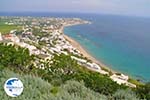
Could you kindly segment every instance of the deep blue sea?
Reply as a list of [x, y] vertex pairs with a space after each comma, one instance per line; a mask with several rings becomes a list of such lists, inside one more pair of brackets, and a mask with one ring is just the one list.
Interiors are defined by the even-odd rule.
[[138, 79], [145, 81], [150, 81], [150, 18], [135, 17], [112, 15], [90, 14], [77, 14], [51, 13], [0, 13], [0, 15], [13, 16], [40, 16], [61, 17], [78, 17], [92, 22], [92, 24], [79, 25], [75, 26], [67, 27], [64, 30], [65, 34], [73, 38], [83, 46], [91, 55], [105, 64], [109, 67], [116, 71], [123, 72], [121, 73], [127, 74], [132, 77]]

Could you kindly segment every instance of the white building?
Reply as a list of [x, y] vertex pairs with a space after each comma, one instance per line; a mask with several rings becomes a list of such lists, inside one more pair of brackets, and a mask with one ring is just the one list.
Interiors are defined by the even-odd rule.
[[3, 36], [3, 39], [6, 40], [10, 40], [15, 43], [19, 43], [20, 41], [20, 39], [14, 34], [7, 34]]
[[4, 40], [2, 38], [1, 31], [0, 33], [0, 41]]
[[110, 76], [111, 79], [119, 84], [124, 84], [128, 82], [129, 77], [123, 74], [118, 75], [116, 74], [112, 74], [114, 75]]
[[40, 50], [38, 50], [35, 46], [27, 44], [28, 43], [21, 42], [16, 44], [22, 47], [27, 48], [28, 48], [31, 55], [32, 54], [39, 55], [40, 54]]

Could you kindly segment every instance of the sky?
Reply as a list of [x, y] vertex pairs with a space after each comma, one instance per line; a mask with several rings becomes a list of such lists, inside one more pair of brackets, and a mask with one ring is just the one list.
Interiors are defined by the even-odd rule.
[[124, 15], [139, 16], [146, 16], [150, 17], [150, 0], [0, 0], [0, 12], [70, 12], [91, 13], [97, 13], [114, 14]]

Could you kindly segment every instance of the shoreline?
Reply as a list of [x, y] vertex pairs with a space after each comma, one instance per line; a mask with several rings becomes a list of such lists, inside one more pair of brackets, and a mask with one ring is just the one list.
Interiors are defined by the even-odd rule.
[[[136, 88], [137, 85], [142, 83], [140, 82], [139, 82], [136, 80], [132, 78], [127, 74], [121, 73], [123, 72], [116, 71], [111, 68], [105, 64], [101, 62], [101, 61], [97, 59], [91, 54], [77, 41], [71, 37], [65, 34], [64, 29], [64, 28], [68, 26], [65, 26], [63, 26], [60, 31], [62, 32], [64, 38], [75, 48], [80, 51], [80, 52], [83, 56], [84, 57], [85, 57], [90, 60], [94, 63], [98, 64], [101, 69], [107, 72], [108, 72], [108, 74], [110, 78], [111, 79], [119, 84], [125, 84], [130, 87]], [[73, 26], [74, 25], [69, 25], [69, 26]], [[91, 70], [90, 68], [89, 70]]]
[[63, 31], [63, 35], [65, 39], [69, 41], [71, 45], [81, 52], [82, 55], [87, 58], [93, 62], [98, 64], [101, 68], [107, 70], [112, 73], [114, 74], [115, 73], [120, 73], [118, 72], [117, 72], [108, 67], [103, 63], [95, 58], [89, 53], [88, 52], [83, 46], [74, 39], [69, 36], [65, 34], [64, 35], [64, 31]]

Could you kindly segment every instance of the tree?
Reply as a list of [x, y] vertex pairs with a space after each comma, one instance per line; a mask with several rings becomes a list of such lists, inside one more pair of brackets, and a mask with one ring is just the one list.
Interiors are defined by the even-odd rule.
[[136, 88], [136, 92], [140, 97], [142, 99], [150, 100], [150, 83], [145, 83], [147, 84], [139, 86]]
[[15, 70], [15, 68], [21, 70], [28, 69], [26, 68], [28, 64], [29, 65], [30, 65], [32, 60], [34, 60], [34, 57], [33, 56], [29, 54], [29, 50], [25, 48], [22, 48], [18, 46], [14, 45], [9, 45], [0, 43], [0, 64], [6, 67], [14, 68]]

